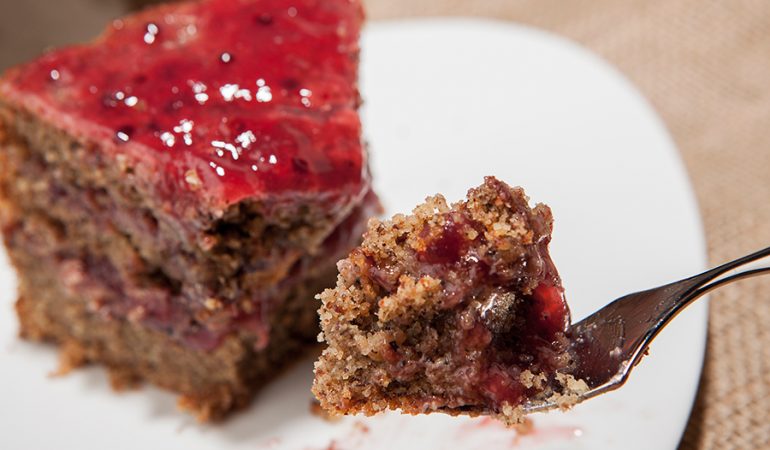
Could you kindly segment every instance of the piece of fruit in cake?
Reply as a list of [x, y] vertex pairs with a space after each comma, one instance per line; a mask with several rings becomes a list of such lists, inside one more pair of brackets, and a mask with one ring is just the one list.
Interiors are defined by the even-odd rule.
[[567, 334], [570, 318], [560, 279], [548, 253], [552, 227], [551, 209], [541, 204], [531, 209], [522, 188], [513, 188], [489, 176], [480, 187], [469, 190], [467, 199], [449, 206], [440, 194], [414, 209], [413, 215], [397, 215], [388, 221], [371, 220], [362, 245], [340, 263], [337, 287], [321, 293], [321, 338], [329, 344], [316, 364], [313, 391], [323, 407], [334, 414], [376, 413], [390, 408], [413, 414], [434, 412], [495, 416], [510, 424], [521, 421], [523, 403], [530, 399], [552, 398], [567, 408], [585, 385], [566, 374], [572, 363]]

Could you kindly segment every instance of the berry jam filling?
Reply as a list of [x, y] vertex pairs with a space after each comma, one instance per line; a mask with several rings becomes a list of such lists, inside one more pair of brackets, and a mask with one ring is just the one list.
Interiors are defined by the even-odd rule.
[[304, 290], [306, 283], [320, 275], [318, 267], [333, 267], [333, 263], [343, 256], [358, 239], [363, 230], [365, 218], [379, 210], [379, 202], [374, 194], [370, 192], [362, 206], [357, 209], [325, 239], [316, 256], [309, 256], [298, 261], [287, 276], [277, 285], [256, 293], [242, 292], [243, 301], [238, 304], [210, 298], [202, 301], [197, 297], [188, 297], [173, 283], [158, 273], [129, 275], [116, 269], [108, 258], [86, 254], [63, 253], [55, 255], [60, 277], [73, 294], [90, 300], [89, 310], [106, 318], [125, 319], [143, 324], [169, 335], [186, 346], [197, 350], [210, 351], [216, 349], [228, 335], [244, 331], [255, 337], [255, 349], [262, 350], [269, 344], [271, 316], [288, 295], [303, 295], [310, 301], [315, 292]]
[[163, 6], [114, 23], [95, 44], [62, 49], [7, 73], [0, 83], [0, 93], [5, 100], [23, 106], [73, 135], [101, 145], [108, 153], [121, 154], [135, 167], [160, 176], [153, 180], [157, 193], [172, 201], [180, 195], [199, 195], [201, 199], [221, 207], [249, 198], [281, 197], [303, 194], [319, 195], [344, 203], [363, 194], [368, 184], [365, 156], [360, 139], [360, 124], [356, 111], [360, 102], [357, 87], [357, 42], [362, 16], [360, 4], [346, 0], [207, 0]]
[[[548, 254], [548, 236], [528, 245], [506, 248], [498, 242], [493, 245], [487, 240], [484, 227], [462, 212], [452, 211], [443, 214], [443, 226], [425, 224], [419, 234], [419, 245], [412, 255], [399, 260], [398, 266], [369, 257], [365, 274], [381, 291], [378, 296], [386, 297], [395, 293], [401, 276], [406, 273], [415, 278], [429, 277], [440, 281], [441, 287], [436, 299], [441, 303], [438, 314], [429, 319], [426, 329], [418, 331], [416, 340], [408, 338], [389, 342], [381, 354], [389, 364], [388, 371], [397, 382], [407, 385], [421, 374], [443, 371], [431, 384], [446, 383], [449, 376], [451, 385], [457, 386], [457, 393], [447, 407], [460, 408], [464, 406], [489, 405], [498, 412], [506, 403], [514, 407], [543, 391], [545, 385], [556, 386], [552, 375], [569, 364], [565, 334], [571, 322], [559, 276]], [[541, 384], [526, 381], [531, 375], [544, 377]], [[432, 333], [441, 338], [431, 340]]]

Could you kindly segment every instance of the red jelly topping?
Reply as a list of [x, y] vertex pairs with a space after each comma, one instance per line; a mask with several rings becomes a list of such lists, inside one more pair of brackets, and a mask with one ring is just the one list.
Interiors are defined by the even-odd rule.
[[248, 198], [281, 198], [299, 193], [343, 201], [362, 195], [367, 185], [366, 163], [360, 140], [360, 124], [356, 111], [360, 99], [356, 88], [359, 27], [362, 19], [361, 5], [355, 0], [206, 0], [160, 7], [114, 23], [95, 44], [62, 49], [9, 72], [0, 83], [0, 92], [6, 101], [21, 105], [74, 135], [97, 143], [109, 153], [126, 155], [149, 171], [162, 173], [156, 187], [159, 193], [173, 199], [175, 194], [192, 193], [217, 208]]

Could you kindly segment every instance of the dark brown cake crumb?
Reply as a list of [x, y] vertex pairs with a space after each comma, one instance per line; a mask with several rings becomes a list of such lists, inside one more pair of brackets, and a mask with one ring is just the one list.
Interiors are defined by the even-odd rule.
[[522, 422], [522, 404], [533, 398], [550, 398], [566, 408], [585, 384], [561, 373], [572, 365], [566, 334], [570, 320], [559, 277], [547, 251], [553, 223], [550, 209], [543, 204], [530, 208], [524, 192], [488, 176], [482, 186], [470, 190], [466, 200], [449, 206], [441, 195], [429, 198], [409, 215], [397, 215], [388, 221], [371, 220], [363, 244], [338, 264], [339, 274], [337, 286], [322, 293], [321, 324], [323, 332], [318, 338], [329, 343], [315, 367], [314, 392], [323, 408], [334, 414], [375, 413], [391, 408], [412, 414], [436, 412], [495, 416], [509, 424]]

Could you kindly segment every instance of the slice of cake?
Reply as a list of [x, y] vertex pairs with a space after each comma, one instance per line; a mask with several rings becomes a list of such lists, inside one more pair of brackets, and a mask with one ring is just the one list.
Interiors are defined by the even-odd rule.
[[320, 295], [322, 338], [329, 344], [316, 364], [313, 391], [324, 408], [335, 414], [374, 413], [390, 408], [413, 414], [435, 412], [496, 416], [511, 424], [521, 420], [521, 405], [529, 399], [551, 398], [566, 406], [584, 384], [564, 374], [572, 363], [566, 334], [570, 319], [560, 279], [547, 251], [552, 229], [552, 214], [545, 204], [531, 209], [523, 191], [489, 177], [480, 187], [469, 190], [467, 200], [449, 206], [441, 195], [430, 198], [409, 216], [397, 215], [388, 221], [371, 220], [362, 245], [337, 265], [340, 272], [336, 289], [329, 289]]
[[166, 5], [117, 21], [94, 43], [55, 51], [6, 73], [0, 80], [0, 223], [8, 251], [21, 281], [17, 308], [23, 337], [60, 343], [70, 363], [99, 362], [108, 366], [119, 383], [144, 379], [183, 394], [184, 405], [211, 420], [247, 403], [257, 388], [307, 345], [317, 332], [315, 293], [334, 283], [335, 262], [358, 243], [367, 218], [379, 209], [370, 181], [358, 114], [357, 68], [361, 5], [353, 0], [206, 0]]

